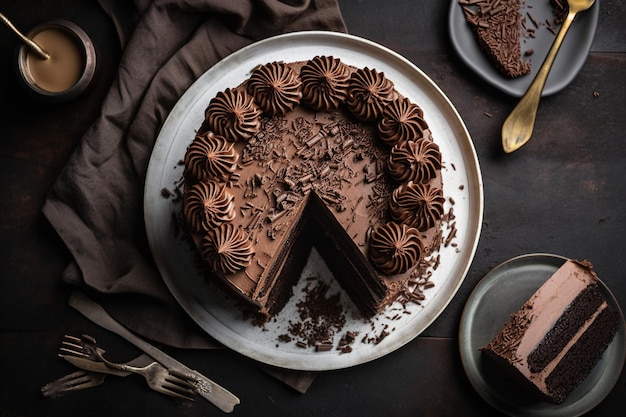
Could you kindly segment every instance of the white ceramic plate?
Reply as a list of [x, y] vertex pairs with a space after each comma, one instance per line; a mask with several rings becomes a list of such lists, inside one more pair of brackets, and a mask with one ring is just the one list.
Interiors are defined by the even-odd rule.
[[479, 349], [487, 344], [502, 327], [509, 318], [568, 258], [547, 254], [530, 254], [517, 257], [502, 263], [487, 274], [474, 289], [467, 302], [462, 315], [459, 334], [460, 352], [464, 368], [471, 383], [479, 394], [496, 409], [510, 416], [545, 417], [575, 417], [586, 413], [595, 407], [608, 395], [619, 379], [626, 355], [626, 333], [623, 316], [617, 302], [607, 287], [600, 280], [599, 289], [613, 311], [619, 311], [621, 318], [621, 324], [612, 342], [604, 353], [603, 357], [590, 374], [568, 397], [563, 403], [558, 405], [536, 400], [526, 395], [504, 375], [485, 360]]
[[[466, 275], [478, 244], [483, 212], [483, 197], [482, 180], [475, 150], [467, 129], [453, 106], [439, 88], [423, 73], [403, 57], [377, 44], [354, 36], [330, 32], [298, 32], [267, 39], [237, 51], [214, 66], [193, 84], [172, 110], [159, 135], [151, 158], [146, 181], [144, 203], [147, 236], [158, 267], [171, 292], [188, 314], [209, 334], [226, 346], [251, 358], [272, 365], [290, 369], [319, 371], [349, 367], [378, 358], [402, 346], [422, 332], [444, 309], [456, 293]], [[341, 292], [347, 320], [344, 330], [359, 332], [359, 337], [372, 336], [386, 329], [394, 330], [378, 344], [355, 342], [351, 353], [340, 354], [335, 350], [323, 352], [300, 348], [293, 343], [278, 343], [278, 336], [287, 333], [288, 322], [297, 315], [295, 301], [302, 296], [303, 278], [296, 290], [296, 294], [278, 316], [261, 328], [244, 319], [235, 305], [206, 281], [194, 265], [188, 244], [174, 237], [176, 226], [172, 215], [181, 211], [180, 203], [162, 197], [160, 192], [165, 187], [170, 189], [181, 179], [183, 168], [177, 164], [184, 158], [185, 150], [203, 121], [205, 107], [217, 92], [239, 84], [249, 77], [252, 69], [257, 65], [279, 60], [287, 62], [307, 60], [320, 54], [336, 56], [349, 65], [379, 69], [393, 82], [399, 92], [421, 106], [434, 137], [442, 152], [445, 165], [443, 174], [445, 196], [453, 199], [457, 226], [456, 248], [449, 246], [441, 250], [441, 265], [431, 278], [436, 287], [426, 290], [426, 301], [421, 305], [409, 304], [408, 312], [393, 320], [388, 319], [400, 306], [393, 306], [370, 321], [356, 317], [349, 311], [355, 309], [346, 295]], [[314, 251], [302, 276], [316, 275], [331, 284], [331, 291], [340, 291], [330, 272]]]
[[[547, 29], [546, 19], [553, 21], [552, 12], [549, 0], [526, 0], [522, 14], [530, 13], [540, 25], [536, 30], [536, 38], [522, 38], [521, 49], [523, 53], [530, 48], [535, 52], [530, 56], [531, 64], [531, 73], [514, 79], [507, 78], [500, 73], [480, 49], [471, 28], [465, 19], [463, 11], [457, 0], [451, 0], [448, 27], [452, 45], [464, 63], [489, 84], [513, 96], [521, 97], [531, 83], [543, 61], [555, 38], [554, 34]], [[544, 96], [558, 92], [569, 84], [581, 69], [588, 55], [595, 33], [598, 20], [600, 0], [596, 0], [593, 6], [588, 10], [578, 15], [569, 30], [556, 57], [543, 91]], [[534, 28], [532, 22], [527, 18], [527, 28]]]

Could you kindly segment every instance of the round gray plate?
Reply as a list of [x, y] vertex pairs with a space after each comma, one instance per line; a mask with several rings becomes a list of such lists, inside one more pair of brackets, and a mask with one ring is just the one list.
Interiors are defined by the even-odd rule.
[[[479, 47], [469, 25], [465, 19], [463, 11], [457, 0], [452, 0], [449, 15], [449, 33], [453, 47], [465, 64], [487, 82], [493, 86], [513, 96], [521, 97], [531, 83], [543, 61], [555, 38], [554, 34], [548, 30], [545, 23], [546, 19], [553, 20], [549, 0], [527, 0], [523, 12], [524, 16], [528, 11], [537, 22], [541, 22], [534, 38], [522, 38], [522, 54], [530, 48], [535, 52], [531, 55], [531, 73], [524, 76], [513, 79], [508, 78], [500, 74]], [[594, 5], [588, 10], [579, 14], [573, 23], [557, 55], [543, 91], [544, 96], [555, 93], [567, 86], [571, 82], [582, 67], [588, 55], [595, 33], [598, 20], [600, 0], [596, 0]], [[527, 18], [527, 28], [533, 28], [531, 21]]]
[[[482, 180], [477, 157], [468, 131], [454, 107], [441, 90], [420, 70], [400, 55], [375, 43], [354, 36], [331, 32], [296, 32], [263, 40], [238, 51], [216, 64], [193, 84], [174, 107], [160, 132], [152, 154], [147, 174], [144, 198], [144, 209], [147, 237], [159, 270], [173, 295], [190, 316], [204, 330], [227, 347], [258, 361], [285, 368], [303, 370], [328, 370], [348, 367], [378, 358], [402, 346], [422, 332], [446, 307], [464, 280], [477, 247], [482, 222], [483, 204]], [[173, 216], [181, 211], [180, 203], [160, 196], [164, 187], [171, 188], [180, 181], [182, 173], [179, 163], [203, 120], [205, 108], [218, 91], [242, 83], [257, 65], [279, 60], [290, 62], [310, 59], [321, 53], [338, 57], [345, 63], [359, 67], [369, 66], [383, 72], [395, 85], [399, 92], [421, 106], [436, 141], [441, 149], [445, 165], [442, 174], [447, 202], [454, 201], [457, 246], [442, 247], [440, 251], [440, 265], [433, 273], [431, 280], [436, 285], [426, 291], [426, 300], [420, 305], [410, 303], [401, 318], [393, 319], [392, 310], [401, 307], [394, 305], [369, 321], [355, 318], [348, 313], [345, 329], [363, 335], [373, 332], [377, 335], [386, 328], [395, 329], [378, 344], [355, 342], [351, 354], [340, 354], [336, 351], [316, 352], [285, 343], [277, 343], [277, 337], [285, 333], [290, 321], [297, 313], [296, 300], [303, 294], [298, 286], [291, 300], [279, 314], [262, 328], [243, 319], [239, 308], [211, 286], [196, 267], [188, 245], [175, 237]], [[312, 256], [303, 273], [304, 277], [316, 276], [332, 282], [332, 275], [318, 256]], [[351, 306], [346, 296], [344, 306]]]
[[617, 333], [601, 359], [589, 376], [578, 386], [562, 404], [558, 405], [539, 401], [524, 394], [488, 361], [485, 360], [478, 348], [485, 346], [496, 334], [510, 317], [568, 258], [547, 254], [530, 254], [517, 257], [507, 261], [496, 267], [484, 277], [474, 289], [467, 302], [462, 315], [459, 334], [460, 354], [465, 371], [472, 385], [483, 398], [495, 408], [508, 415], [533, 417], [564, 416], [570, 417], [582, 415], [597, 406], [610, 392], [618, 380], [626, 357], [626, 335], [623, 316], [618, 304], [608, 288], [600, 281], [599, 289], [613, 311], [618, 311], [621, 317], [620, 326]]

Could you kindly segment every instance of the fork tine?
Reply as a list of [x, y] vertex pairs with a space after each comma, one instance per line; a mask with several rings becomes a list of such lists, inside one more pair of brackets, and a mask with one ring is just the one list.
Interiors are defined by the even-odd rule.
[[196, 392], [193, 386], [189, 382], [176, 378], [166, 377], [163, 384], [167, 384], [168, 387], [171, 387], [190, 394], [195, 394]]
[[193, 396], [197, 393], [193, 384], [188, 378], [184, 377], [182, 378], [178, 376], [171, 372], [169, 372], [167, 376], [165, 376], [162, 386], [165, 388], [176, 391], [180, 395], [179, 398], [185, 398], [189, 400], [193, 400]]
[[46, 397], [53, 397], [68, 392], [96, 386], [102, 384], [106, 376], [103, 374], [97, 374], [81, 370], [64, 376], [43, 386], [41, 389], [42, 394]]
[[87, 343], [95, 343], [95, 340], [92, 336], [84, 335], [80, 338], [70, 335], [64, 335], [65, 339], [61, 342], [61, 346], [60, 351], [63, 353], [68, 353], [75, 356], [90, 358], [94, 356], [92, 351]]
[[80, 346], [69, 344], [62, 342], [62, 347], [61, 345], [60, 351], [64, 353], [68, 353], [75, 356], [86, 357], [90, 357], [91, 355], [85, 352]]
[[171, 384], [167, 382], [165, 382], [158, 387], [151, 387], [155, 390], [160, 392], [177, 398], [182, 399], [193, 401], [194, 398], [184, 394], [195, 394], [195, 392], [188, 390], [183, 389], [175, 384]]

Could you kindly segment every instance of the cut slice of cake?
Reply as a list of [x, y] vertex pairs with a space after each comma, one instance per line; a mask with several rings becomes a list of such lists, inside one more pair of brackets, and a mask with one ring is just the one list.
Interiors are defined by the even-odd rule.
[[463, 7], [465, 17], [470, 26], [481, 49], [505, 77], [514, 78], [530, 73], [531, 68], [530, 63], [522, 60], [520, 40], [523, 15], [519, 12], [524, 3], [524, 0], [459, 0], [459, 4]]
[[487, 346], [481, 348], [484, 353], [543, 399], [556, 403], [562, 403], [571, 392], [586, 378], [601, 358], [617, 331], [620, 314], [610, 310], [608, 304], [598, 289], [598, 279], [589, 261], [569, 260], [546, 281], [511, 318]]

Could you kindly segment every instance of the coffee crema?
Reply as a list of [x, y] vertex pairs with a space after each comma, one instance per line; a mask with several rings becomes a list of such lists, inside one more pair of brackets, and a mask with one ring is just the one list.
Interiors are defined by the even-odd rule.
[[67, 90], [74, 86], [79, 80], [85, 67], [85, 60], [78, 43], [71, 35], [64, 30], [55, 28], [50, 28], [37, 33], [32, 40], [42, 47], [51, 57], [46, 60], [40, 58], [30, 51], [27, 57], [27, 69], [34, 84], [41, 89], [53, 93], [59, 93]]

